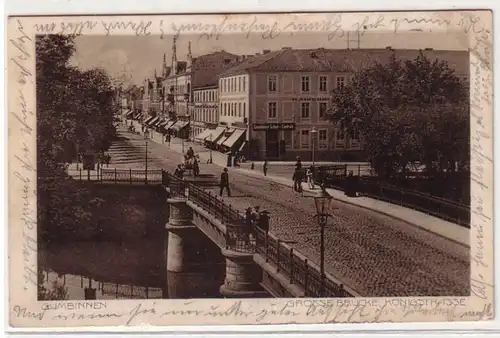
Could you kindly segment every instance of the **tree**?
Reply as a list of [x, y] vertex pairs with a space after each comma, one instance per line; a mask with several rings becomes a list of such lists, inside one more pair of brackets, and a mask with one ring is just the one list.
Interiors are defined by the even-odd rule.
[[[43, 238], [58, 238], [62, 234], [88, 232], [88, 225], [84, 227], [90, 218], [88, 209], [100, 201], [90, 197], [85, 188], [77, 187], [67, 173], [68, 164], [76, 158], [78, 143], [87, 151], [97, 152], [107, 149], [116, 134], [114, 123], [117, 108], [115, 90], [108, 75], [102, 69], [94, 69], [83, 71], [70, 65], [70, 60], [75, 50], [74, 37], [57, 35], [38, 36], [36, 41], [37, 105], [37, 129], [38, 215], [39, 235]], [[76, 204], [80, 199], [88, 201], [90, 205]]]
[[464, 163], [468, 148], [468, 129], [467, 90], [461, 81], [448, 66], [446, 62], [437, 60], [431, 61], [421, 53], [414, 60], [400, 61], [393, 52], [385, 63], [377, 62], [355, 73], [351, 82], [343, 88], [335, 89], [332, 94], [332, 105], [327, 114], [327, 118], [341, 127], [348, 135], [358, 131], [366, 146], [365, 151], [372, 166], [379, 176], [387, 178], [395, 178], [402, 175], [408, 170], [421, 164], [425, 165], [428, 172], [442, 172], [456, 166], [456, 162]]

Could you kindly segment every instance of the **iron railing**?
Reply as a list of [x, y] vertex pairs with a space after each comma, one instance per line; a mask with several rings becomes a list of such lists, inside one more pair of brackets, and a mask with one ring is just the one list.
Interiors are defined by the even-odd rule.
[[[470, 206], [451, 200], [412, 190], [361, 178], [369, 175], [360, 175], [356, 178], [356, 191], [360, 196], [364, 196], [387, 202], [423, 212], [447, 221], [453, 222], [461, 226], [470, 227]], [[324, 174], [325, 186], [339, 190], [345, 191], [347, 182], [346, 175], [349, 171], [355, 172], [356, 164], [352, 168], [347, 165], [338, 165], [336, 166], [327, 166], [321, 167]], [[363, 172], [360, 166], [359, 173]]]
[[103, 183], [128, 183], [132, 184], [136, 183], [145, 184], [158, 184], [162, 183], [162, 176], [163, 170], [159, 169], [151, 169], [147, 170], [137, 169], [115, 169], [87, 170], [80, 169], [78, 170], [72, 170], [67, 172], [74, 179], [81, 181], [95, 181]]
[[163, 176], [163, 184], [169, 188], [171, 197], [185, 198], [191, 201], [224, 224], [226, 228], [225, 238], [226, 242], [226, 248], [243, 253], [256, 253], [261, 255], [276, 268], [276, 272], [281, 272], [289, 277], [290, 283], [300, 285], [304, 290], [304, 296], [325, 297], [356, 297], [355, 291], [348, 290], [331, 276], [325, 276], [323, 283], [319, 269], [316, 265], [310, 264], [306, 258], [275, 236], [246, 224], [244, 216], [231, 206], [224, 203], [223, 199], [193, 184], [185, 181], [164, 171]]

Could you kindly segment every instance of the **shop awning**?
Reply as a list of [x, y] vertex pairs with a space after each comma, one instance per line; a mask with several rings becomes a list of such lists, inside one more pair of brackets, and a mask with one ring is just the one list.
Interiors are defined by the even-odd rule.
[[153, 126], [159, 119], [159, 117], [154, 117], [154, 118], [146, 122], [146, 124], [151, 125], [149, 126]]
[[182, 129], [188, 125], [190, 123], [187, 121], [177, 121], [175, 124], [170, 127], [172, 129], [176, 131], [178, 131]]
[[172, 122], [171, 120], [165, 119], [164, 120], [163, 119], [159, 125], [159, 127], [163, 127], [167, 126], [170, 122]]
[[126, 112], [125, 116], [128, 118], [132, 118], [132, 117], [134, 114], [135, 113], [131, 110], [130, 110]]
[[234, 146], [241, 138], [245, 133], [246, 130], [244, 129], [235, 129], [233, 133], [222, 143], [222, 145], [227, 147], [230, 148]]
[[164, 121], [163, 117], [162, 119], [161, 117], [159, 120], [155, 122], [154, 127], [156, 128], [160, 126]]
[[204, 129], [201, 133], [196, 136], [195, 139], [203, 141], [204, 140], [209, 137], [209, 136], [212, 132], [212, 139], [214, 136], [215, 129]]
[[142, 113], [140, 112], [138, 113], [136, 113], [133, 118], [133, 119], [137, 120], [140, 119], [141, 115], [142, 117]]
[[231, 135], [227, 136], [225, 135], [231, 134], [233, 133], [235, 129], [234, 128], [230, 128], [228, 131], [227, 128], [224, 132], [224, 133], [220, 139], [215, 143], [218, 145], [222, 145], [230, 136]]
[[[216, 142], [222, 135], [223, 137], [224, 131], [225, 133], [226, 127], [224, 126], [218, 126], [212, 133], [212, 142]], [[222, 138], [225, 139], [225, 137]]]
[[149, 122], [153, 120], [155, 118], [152, 116], [148, 117], [144, 122], [144, 123], [149, 124]]
[[166, 129], [167, 129], [167, 130], [172, 128], [174, 124], [175, 126], [176, 122], [177, 121], [171, 120], [169, 120], [167, 124], [163, 127]]

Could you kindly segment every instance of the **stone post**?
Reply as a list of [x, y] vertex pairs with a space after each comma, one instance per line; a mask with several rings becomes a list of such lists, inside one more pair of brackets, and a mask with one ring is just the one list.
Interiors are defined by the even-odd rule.
[[189, 268], [189, 252], [196, 248], [189, 245], [188, 241], [192, 239], [190, 235], [197, 231], [196, 226], [192, 224], [193, 212], [184, 199], [167, 199], [170, 208], [169, 221], [166, 226], [168, 239], [167, 248], [167, 271], [176, 272], [186, 272]]
[[222, 253], [226, 258], [226, 276], [224, 284], [220, 288], [221, 295], [228, 298], [268, 298], [269, 294], [262, 288], [260, 284], [262, 280], [262, 270], [253, 260], [253, 254], [249, 253], [242, 253], [227, 249], [222, 251]]

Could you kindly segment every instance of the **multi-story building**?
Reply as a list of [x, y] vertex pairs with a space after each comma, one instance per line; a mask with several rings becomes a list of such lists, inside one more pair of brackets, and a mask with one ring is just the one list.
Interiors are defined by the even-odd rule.
[[[237, 56], [223, 51], [202, 55], [198, 57], [193, 57], [191, 50], [191, 43], [189, 43], [187, 57], [187, 61], [177, 61], [176, 39], [174, 38], [172, 53], [172, 62], [171, 67], [167, 67], [164, 57], [164, 78], [163, 85], [165, 93], [166, 110], [168, 114], [169, 119], [177, 121], [169, 127], [176, 136], [183, 138], [195, 139], [195, 134], [215, 122], [218, 115], [211, 110], [211, 116], [208, 107], [215, 102], [217, 96], [204, 96], [205, 93], [195, 98], [207, 100], [194, 103], [194, 89], [211, 92], [210, 88], [217, 84], [217, 75], [239, 58]], [[205, 104], [205, 113], [200, 113], [202, 108], [195, 111], [195, 105]]]
[[235, 144], [248, 144], [244, 153], [251, 159], [274, 159], [289, 160], [299, 156], [304, 159], [311, 159], [314, 152], [315, 160], [330, 160], [363, 158], [362, 150], [363, 145], [356, 131], [347, 136], [339, 126], [325, 119], [330, 104], [331, 93], [334, 88], [346, 85], [355, 71], [371, 64], [375, 61], [386, 62], [393, 53], [401, 60], [413, 59], [421, 52], [432, 58], [448, 61], [451, 67], [456, 69], [458, 75], [464, 74], [468, 77], [468, 57], [467, 52], [402, 50], [395, 51], [389, 48], [374, 50], [328, 50], [323, 48], [312, 50], [295, 50], [288, 47], [277, 51], [266, 50], [221, 74], [219, 80], [219, 128], [225, 128], [225, 133], [215, 141], [216, 145], [233, 149]]
[[[218, 85], [209, 85], [207, 86], [203, 86], [199, 88], [193, 88], [193, 100], [194, 106], [191, 130], [193, 139], [199, 142], [204, 142], [205, 138], [208, 138], [212, 130], [216, 128], [219, 120], [218, 103]], [[214, 81], [218, 81], [216, 77]]]

